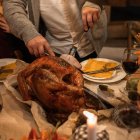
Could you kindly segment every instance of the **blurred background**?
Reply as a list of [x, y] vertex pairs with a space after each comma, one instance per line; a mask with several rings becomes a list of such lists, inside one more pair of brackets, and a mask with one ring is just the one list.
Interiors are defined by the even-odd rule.
[[140, 32], [140, 0], [104, 0], [102, 1], [105, 7], [107, 13], [108, 19], [108, 38], [104, 47], [100, 55], [100, 57], [104, 57], [114, 59], [120, 61], [122, 56], [123, 50], [127, 47], [131, 47], [133, 44], [135, 40], [135, 35]]

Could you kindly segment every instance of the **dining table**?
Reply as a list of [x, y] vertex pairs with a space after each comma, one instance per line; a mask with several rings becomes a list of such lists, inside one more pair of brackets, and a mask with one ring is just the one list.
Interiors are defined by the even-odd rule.
[[[36, 129], [37, 133], [38, 133], [42, 130], [47, 130], [50, 126], [51, 128], [51, 124], [46, 123], [45, 111], [34, 101], [22, 101], [22, 99], [18, 93], [13, 87], [17, 84], [16, 78], [17, 74], [17, 72], [15, 72], [15, 73], [8, 76], [5, 80], [1, 80], [0, 83], [0, 96], [2, 97], [2, 101], [3, 103], [2, 108], [0, 111], [0, 140], [10, 140], [8, 139], [17, 140], [22, 140], [23, 135], [24, 136], [28, 136], [29, 133], [32, 128]], [[104, 119], [100, 121], [98, 121], [98, 126], [99, 130], [106, 130], [109, 134], [109, 139], [112, 140], [138, 140], [139, 137], [140, 139], [140, 129], [135, 129], [130, 132], [125, 128], [122, 128], [117, 126], [109, 115], [115, 106], [117, 106], [120, 102], [119, 100], [113, 99], [107, 100], [98, 95], [98, 87], [100, 84], [104, 84], [105, 83], [99, 82], [95, 82], [85, 78], [84, 82], [84, 86], [93, 92], [92, 93], [92, 94], [96, 94], [102, 101], [107, 102], [112, 106], [112, 108], [99, 110], [96, 113], [106, 116], [106, 119]], [[124, 95], [124, 90], [126, 86], [126, 82], [127, 82], [126, 76], [124, 76], [124, 77], [117, 81], [111, 82], [106, 82], [105, 84], [111, 87], [111, 88], [115, 90], [116, 94], [121, 98], [125, 98]], [[26, 63], [25, 65], [22, 65], [22, 67], [26, 67]], [[16, 59], [12, 59], [10, 60], [14, 60]], [[9, 59], [8, 60], [10, 63]]]

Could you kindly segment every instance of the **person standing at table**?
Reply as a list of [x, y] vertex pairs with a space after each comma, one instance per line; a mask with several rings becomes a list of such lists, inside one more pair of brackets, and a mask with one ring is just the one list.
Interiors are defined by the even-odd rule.
[[55, 53], [60, 54], [68, 54], [73, 45], [77, 43], [80, 37], [84, 31], [88, 31], [87, 35], [85, 34], [80, 43], [75, 56], [79, 61], [86, 59], [90, 57], [96, 57], [100, 52], [106, 39], [107, 33], [107, 20], [104, 8], [103, 9], [93, 1], [81, 0], [22, 0], [3, 0], [4, 14], [7, 21], [10, 27], [11, 32], [16, 36], [23, 40], [25, 42], [26, 46], [31, 54], [37, 56], [41, 56], [46, 50], [49, 55], [55, 55]]

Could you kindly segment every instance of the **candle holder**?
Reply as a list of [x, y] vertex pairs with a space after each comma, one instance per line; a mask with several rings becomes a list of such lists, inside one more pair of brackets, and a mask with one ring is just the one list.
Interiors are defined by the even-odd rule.
[[[88, 125], [84, 124], [75, 129], [74, 133], [73, 134], [73, 140], [87, 140], [88, 139], [88, 135], [87, 126]], [[109, 135], [107, 131], [105, 130], [100, 131], [102, 132], [97, 132], [96, 135], [96, 140], [109, 140]]]

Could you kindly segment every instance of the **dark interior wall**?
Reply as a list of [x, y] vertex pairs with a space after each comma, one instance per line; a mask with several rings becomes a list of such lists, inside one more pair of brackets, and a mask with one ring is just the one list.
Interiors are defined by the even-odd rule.
[[140, 20], [140, 7], [138, 6], [133, 6], [119, 7], [113, 7], [115, 6], [111, 7], [111, 14], [110, 18], [112, 21], [117, 20]]
[[129, 6], [139, 6], [140, 8], [140, 0], [129, 0], [127, 4]]
[[111, 11], [110, 20], [114, 20], [112, 21], [117, 20], [140, 20], [140, 0], [103, 0], [106, 2], [104, 3], [111, 6]]
[[104, 2], [105, 3], [112, 6], [116, 7], [120, 7], [131, 6], [140, 6], [140, 0], [103, 0]]

